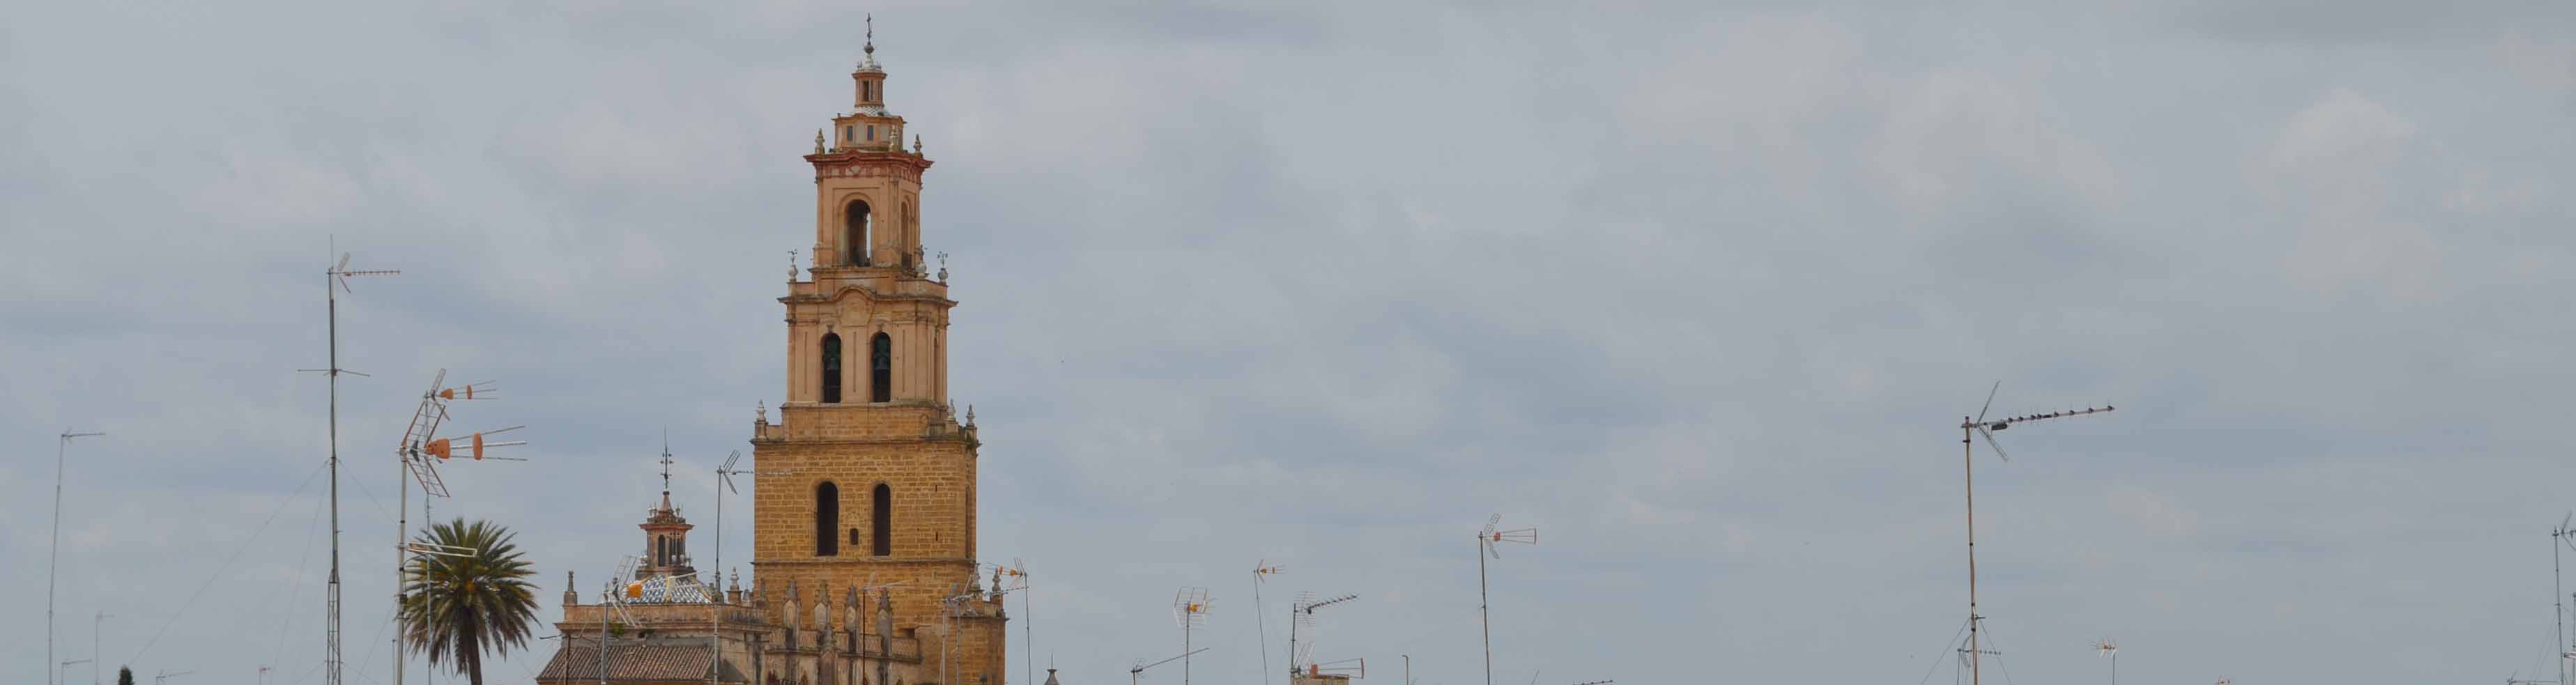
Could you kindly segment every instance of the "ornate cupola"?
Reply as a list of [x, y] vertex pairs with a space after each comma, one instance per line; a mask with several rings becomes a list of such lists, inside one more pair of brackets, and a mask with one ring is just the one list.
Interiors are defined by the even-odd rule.
[[886, 110], [884, 87], [887, 74], [874, 56], [872, 17], [864, 57], [852, 73], [855, 95], [854, 110], [833, 117], [833, 131], [817, 133], [813, 152], [805, 157], [814, 167], [819, 200], [817, 229], [811, 267], [819, 269], [878, 269], [882, 272], [817, 273], [828, 282], [836, 277], [871, 278], [885, 276], [923, 278], [929, 275], [918, 233], [917, 205], [921, 173], [931, 165], [917, 144], [908, 152], [904, 147], [905, 119]]
[[831, 138], [835, 142], [817, 153], [833, 153], [849, 151], [882, 152], [898, 152], [902, 151], [903, 119], [886, 111], [884, 88], [886, 73], [874, 56], [872, 17], [870, 18], [863, 58], [851, 74], [855, 88], [854, 111], [834, 118], [836, 130]]
[[646, 533], [646, 550], [643, 556], [645, 562], [637, 566], [634, 581], [665, 575], [676, 576], [694, 573], [685, 547], [686, 535], [694, 527], [680, 516], [671, 501], [669, 489], [671, 458], [666, 442], [661, 458], [664, 486], [659, 503], [648, 512], [648, 517], [638, 526]]

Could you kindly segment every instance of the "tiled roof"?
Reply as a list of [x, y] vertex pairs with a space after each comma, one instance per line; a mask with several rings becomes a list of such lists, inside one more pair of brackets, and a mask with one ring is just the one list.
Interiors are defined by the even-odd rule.
[[[705, 646], [665, 645], [612, 645], [607, 654], [608, 681], [695, 681], [704, 679], [713, 654]], [[536, 677], [544, 682], [599, 682], [600, 655], [596, 646], [575, 644], [559, 650]], [[719, 678], [721, 682], [749, 682], [738, 670], [727, 664]]]

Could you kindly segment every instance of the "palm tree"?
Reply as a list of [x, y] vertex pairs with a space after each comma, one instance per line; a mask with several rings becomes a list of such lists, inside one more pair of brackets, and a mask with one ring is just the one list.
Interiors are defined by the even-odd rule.
[[406, 627], [406, 643], [425, 652], [432, 664], [447, 664], [469, 677], [471, 685], [483, 685], [481, 666], [485, 652], [500, 653], [525, 646], [536, 611], [532, 585], [525, 580], [533, 571], [512, 542], [514, 534], [488, 521], [466, 522], [460, 518], [450, 523], [429, 525], [417, 541], [456, 552], [454, 556], [439, 554], [425, 555], [407, 569], [401, 611]]

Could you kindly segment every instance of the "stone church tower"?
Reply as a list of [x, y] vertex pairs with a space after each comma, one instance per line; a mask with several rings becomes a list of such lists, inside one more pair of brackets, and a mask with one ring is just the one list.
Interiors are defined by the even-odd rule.
[[960, 423], [948, 396], [946, 336], [952, 307], [943, 273], [932, 275], [923, 255], [920, 193], [923, 173], [932, 165], [917, 143], [905, 149], [905, 120], [885, 109], [887, 74], [874, 58], [872, 38], [853, 76], [854, 107], [814, 140], [815, 220], [810, 262], [801, 274], [791, 267], [784, 307], [787, 382], [776, 420], [758, 419], [751, 439], [756, 466], [754, 569], [767, 606], [790, 606], [791, 586], [808, 598], [839, 597], [854, 591], [870, 605], [890, 601], [891, 625], [864, 638], [919, 641], [919, 670], [907, 675], [880, 667], [831, 678], [831, 685], [911, 685], [924, 682], [1000, 685], [1004, 682], [1004, 617], [998, 598], [977, 579], [977, 448], [972, 412]]

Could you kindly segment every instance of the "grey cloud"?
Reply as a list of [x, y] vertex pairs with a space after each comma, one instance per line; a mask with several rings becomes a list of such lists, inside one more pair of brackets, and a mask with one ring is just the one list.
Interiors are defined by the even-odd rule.
[[[0, 468], [0, 553], [12, 586], [40, 583], [54, 431], [100, 426], [113, 436], [75, 449], [67, 511], [63, 635], [103, 608], [111, 659], [125, 660], [227, 554], [245, 554], [136, 666], [248, 674], [260, 662], [307, 683], [320, 639], [314, 490], [281, 502], [319, 459], [319, 360], [325, 237], [402, 276], [361, 281], [343, 303], [346, 365], [376, 374], [343, 385], [352, 677], [379, 681], [392, 470], [382, 454], [433, 368], [503, 381], [504, 399], [466, 408], [468, 425], [531, 424], [527, 463], [460, 464], [439, 515], [493, 516], [522, 530], [551, 596], [565, 569], [591, 581], [632, 544], [664, 427], [687, 466], [674, 488], [693, 521], [713, 529], [710, 464], [741, 444], [753, 403], [777, 399], [779, 272], [812, 230], [801, 155], [813, 128], [845, 102], [859, 13], [875, 8], [895, 103], [937, 158], [924, 206], [930, 249], [950, 252], [958, 299], [953, 384], [984, 422], [984, 554], [1035, 566], [1037, 651], [1085, 682], [1178, 646], [1158, 608], [1177, 584], [1215, 585], [1222, 610], [1201, 673], [1255, 669], [1247, 564], [1266, 555], [1294, 569], [1265, 599], [1313, 588], [1364, 594], [1326, 643], [1386, 674], [1407, 653], [1426, 684], [1478, 680], [1470, 531], [1496, 510], [1547, 535], [1494, 565], [1498, 678], [1659, 680], [1814, 677], [1909, 679], [1946, 665], [1963, 598], [1955, 421], [2000, 377], [1999, 413], [2112, 401], [2120, 412], [2007, 434], [2017, 459], [1978, 463], [1986, 610], [2021, 678], [2095, 677], [2089, 639], [2119, 636], [2128, 678], [2417, 682], [2481, 663], [2529, 672], [2539, 640], [2536, 530], [2564, 509], [2555, 389], [2568, 381], [2564, 176], [2566, 87], [2554, 9], [2160, 5], [2125, 8], [1571, 7], [866, 7], [788, 5], [36, 6], [5, 30], [0, 186], [0, 428], [28, 455]], [[36, 662], [39, 625], [0, 626], [8, 664]], [[727, 499], [727, 567], [748, 560], [743, 500]]]

